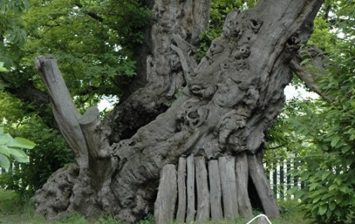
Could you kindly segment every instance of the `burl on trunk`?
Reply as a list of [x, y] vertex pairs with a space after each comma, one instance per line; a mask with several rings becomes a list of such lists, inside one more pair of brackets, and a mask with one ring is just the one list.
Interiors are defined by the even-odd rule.
[[[193, 57], [199, 35], [208, 27], [209, 0], [195, 1], [170, 1], [156, 0], [153, 7], [154, 16], [148, 40], [151, 53], [145, 57], [144, 86], [120, 103], [106, 120], [100, 123], [98, 110], [92, 107], [83, 115], [78, 114], [55, 61], [51, 56], [39, 57], [36, 64], [47, 87], [52, 100], [54, 116], [66, 140], [75, 153], [77, 164], [58, 170], [36, 194], [34, 198], [38, 212], [49, 218], [58, 217], [70, 211], [77, 211], [87, 216], [95, 216], [104, 213], [110, 213], [129, 222], [135, 222], [156, 207], [156, 219], [159, 224], [176, 218], [180, 222], [188, 221], [250, 216], [253, 207], [260, 207], [269, 217], [277, 217], [279, 213], [268, 184], [262, 165], [264, 134], [279, 113], [284, 103], [284, 88], [292, 78], [290, 62], [297, 54], [298, 49], [306, 42], [312, 31], [313, 21], [321, 5], [322, 0], [261, 0], [255, 8], [242, 12], [234, 10], [227, 16], [221, 36], [214, 40], [205, 57], [198, 64]], [[177, 192], [170, 199], [178, 204], [171, 205], [169, 214], [159, 212], [167, 192]]]

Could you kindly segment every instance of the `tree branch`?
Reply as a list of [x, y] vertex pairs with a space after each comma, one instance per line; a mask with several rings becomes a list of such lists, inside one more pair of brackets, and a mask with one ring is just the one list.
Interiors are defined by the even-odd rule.
[[304, 67], [302, 66], [300, 61], [301, 61], [300, 57], [293, 58], [290, 62], [290, 67], [293, 71], [305, 84], [310, 90], [316, 93], [320, 96], [325, 100], [329, 102], [331, 102], [331, 98], [324, 92], [321, 89], [318, 82], [319, 80], [320, 74], [325, 73], [324, 69], [326, 60], [326, 58], [321, 50], [316, 48], [312, 46], [311, 48], [307, 49], [307, 53], [310, 57], [311, 61], [308, 63], [318, 71], [320, 71], [316, 74], [308, 70]]
[[7, 88], [8, 92], [25, 101], [33, 103], [37, 106], [47, 105], [49, 102], [49, 95], [39, 90], [34, 86], [32, 82], [27, 82], [26, 85], [23, 85], [19, 87]]
[[271, 150], [275, 150], [276, 149], [281, 148], [287, 145], [288, 144], [282, 144], [280, 145], [279, 145], [271, 147], [267, 147], [267, 149]]
[[307, 71], [300, 65], [295, 60], [291, 60], [290, 65], [290, 67], [301, 80], [304, 81], [305, 85], [312, 91], [316, 93], [326, 100], [326, 101], [330, 101], [330, 100], [321, 90], [316, 80], [315, 75]]
[[87, 10], [83, 8], [83, 5], [79, 3], [75, 3], [74, 5], [81, 9], [83, 13], [87, 15], [97, 21], [102, 22], [104, 21], [103, 17], [99, 16], [97, 13], [90, 11]]

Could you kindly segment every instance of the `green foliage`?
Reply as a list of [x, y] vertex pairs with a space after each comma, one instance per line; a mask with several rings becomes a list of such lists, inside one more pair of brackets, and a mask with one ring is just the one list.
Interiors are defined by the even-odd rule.
[[105, 24], [110, 27], [118, 33], [119, 39], [119, 44], [123, 47], [129, 49], [131, 52], [140, 47], [144, 40], [144, 34], [145, 26], [150, 23], [151, 12], [144, 4], [144, 0], [122, 0], [118, 2], [113, 0], [105, 1], [104, 4], [97, 7], [103, 15], [105, 20]]
[[[128, 1], [116, 1], [112, 0], [102, 1], [52, 0], [29, 0], [29, 7], [24, 10], [9, 8], [1, 14], [6, 20], [0, 20], [0, 61], [4, 61], [6, 66], [11, 68], [10, 74], [0, 75], [0, 79], [10, 87], [21, 87], [30, 81], [34, 83], [37, 88], [44, 90], [43, 84], [41, 83], [33, 66], [33, 59], [37, 56], [43, 54], [54, 54], [59, 61], [60, 67], [68, 86], [75, 98], [78, 108], [87, 103], [91, 105], [97, 102], [102, 95], [120, 95], [123, 87], [122, 77], [130, 78], [136, 74], [134, 57], [135, 51], [144, 40], [144, 28], [149, 22], [150, 13], [140, 0]], [[12, 22], [8, 21], [13, 18]]]
[[[60, 62], [60, 66], [66, 80], [67, 84], [73, 95], [89, 100], [98, 97], [94, 94], [102, 95], [107, 94], [120, 94], [116, 91], [120, 88], [115, 82], [119, 76], [133, 76], [135, 73], [135, 66], [134, 62], [130, 56], [131, 52], [121, 44], [121, 37], [119, 32], [108, 25], [105, 16], [100, 14], [99, 1], [73, 1], [69, 0], [65, 1], [59, 0], [47, 1], [46, 5], [40, 1], [32, 0], [28, 12], [24, 15], [25, 27], [28, 32], [28, 38], [23, 51], [24, 56], [20, 66], [28, 68], [27, 74], [36, 74], [32, 69], [33, 58], [40, 54], [54, 54]], [[89, 15], [95, 14], [104, 21], [97, 20]], [[35, 76], [33, 80], [39, 80]], [[42, 85], [39, 81], [36, 85]]]
[[[317, 223], [353, 223], [354, 219], [355, 203], [355, 181], [353, 177], [355, 170], [355, 164], [353, 148], [354, 146], [354, 120], [355, 112], [354, 108], [335, 107], [321, 101], [291, 101], [279, 120], [273, 130], [269, 135], [270, 141], [266, 155], [266, 161], [270, 164], [278, 160], [288, 158], [294, 154], [301, 164], [300, 170], [296, 170], [295, 175], [299, 176], [304, 183], [304, 188], [300, 192], [297, 188], [293, 192], [298, 198], [302, 200], [301, 206], [305, 211], [307, 216], [311, 218]], [[351, 85], [349, 85], [347, 90], [351, 90]]]
[[5, 133], [3, 128], [1, 126], [0, 128], [0, 167], [4, 168], [8, 170], [10, 166], [10, 159], [14, 159], [16, 161], [20, 163], [27, 163], [29, 162], [29, 158], [26, 154], [22, 149], [32, 149], [35, 145], [34, 143], [26, 139], [19, 137], [13, 138], [9, 133]]
[[[0, 73], [4, 73], [9, 71], [4, 67], [4, 63], [2, 62], [0, 62]], [[4, 89], [6, 86], [6, 84], [0, 80], [0, 91]]]
[[305, 188], [301, 191], [296, 190], [296, 194], [302, 201], [302, 205], [308, 216], [313, 218], [318, 223], [350, 223], [354, 220], [355, 200], [355, 182], [353, 176], [355, 171], [354, 166], [354, 153], [352, 150], [354, 142], [348, 134], [347, 126], [351, 124], [354, 128], [354, 123], [349, 119], [340, 111], [335, 111], [334, 108], [328, 108], [326, 104], [319, 102], [314, 103], [309, 102], [302, 105], [304, 107], [299, 109], [297, 118], [291, 119], [292, 129], [296, 130], [298, 139], [303, 139], [304, 143], [293, 149], [298, 151], [299, 158], [301, 162], [301, 170], [297, 173], [305, 183]]
[[[3, 168], [7, 170], [10, 168], [10, 159], [14, 159], [16, 161], [20, 163], [28, 163], [29, 159], [25, 152], [21, 149], [32, 149], [35, 145], [34, 143], [24, 138], [19, 137], [13, 138], [9, 133], [5, 133], [3, 127], [0, 126], [0, 168]], [[0, 61], [0, 72], [8, 72], [8, 70], [4, 67], [4, 63]]]
[[[313, 145], [309, 142], [293, 127], [294, 119], [296, 119], [304, 113], [303, 109], [305, 105], [309, 105], [310, 101], [301, 101], [294, 99], [295, 100], [288, 101], [284, 108], [282, 113], [278, 117], [271, 130], [267, 132], [266, 141], [266, 151], [265, 155], [266, 167], [268, 169], [272, 169], [271, 165], [276, 163], [282, 160], [286, 160], [295, 157], [303, 156], [304, 154], [302, 149], [311, 147]], [[311, 109], [315, 109], [314, 105]]]
[[22, 206], [21, 203], [21, 199], [18, 194], [12, 191], [8, 191], [2, 190], [0, 188], [0, 214], [7, 214], [16, 210], [17, 208]]
[[0, 62], [0, 72], [8, 72], [8, 70], [4, 67], [4, 63], [2, 62]]
[[[306, 188], [299, 195], [306, 210], [308, 215], [316, 220], [317, 223], [353, 223], [355, 220], [355, 181], [354, 177], [355, 169], [355, 154], [354, 150], [355, 142], [355, 75], [354, 77], [355, 67], [354, 63], [355, 57], [355, 49], [353, 42], [355, 35], [354, 30], [347, 27], [355, 25], [353, 10], [355, 5], [349, 1], [339, 1], [331, 4], [335, 16], [327, 20], [327, 25], [323, 21], [321, 25], [321, 31], [317, 32], [325, 34], [313, 36], [313, 42], [317, 43], [327, 51], [329, 55], [329, 64], [325, 75], [319, 80], [323, 92], [327, 94], [332, 102], [320, 103], [316, 110], [308, 110], [304, 115], [300, 117], [298, 123], [295, 123], [295, 128], [299, 130], [308, 139], [313, 142], [315, 146], [313, 150], [307, 153], [308, 157], [303, 157], [304, 167], [300, 173], [301, 178], [305, 180], [306, 184]], [[326, 35], [325, 30], [328, 23], [328, 30], [331, 26], [335, 32]], [[336, 22], [332, 22], [333, 18]]]
[[304, 203], [305, 207], [312, 216], [324, 223], [352, 223], [355, 219], [355, 181], [354, 177], [355, 169], [355, 154], [354, 150], [355, 142], [355, 78], [354, 73], [355, 67], [353, 62], [355, 58], [355, 50], [354, 46], [347, 43], [337, 45], [338, 54], [332, 57], [333, 64], [330, 68], [327, 75], [321, 80], [322, 88], [334, 101], [323, 106], [323, 111], [316, 117], [309, 114], [306, 122], [313, 122], [319, 125], [317, 133], [308, 129], [309, 135], [317, 145], [317, 152], [322, 156], [306, 161], [308, 170], [301, 173], [302, 177], [307, 180], [308, 184], [304, 193], [300, 196]]
[[18, 59], [17, 53], [24, 43], [25, 42], [26, 34], [23, 28], [22, 14], [28, 7], [28, 0], [5, 0], [0, 2], [0, 61], [4, 62], [8, 65], [14, 60]]
[[[276, 145], [282, 146], [279, 153], [269, 149], [266, 158], [271, 161], [276, 154], [280, 157], [294, 153], [301, 162], [301, 168], [297, 173], [305, 183], [305, 187], [300, 191], [296, 190], [296, 194], [302, 201], [302, 208], [306, 210], [306, 215], [313, 219], [315, 223], [354, 223], [355, 217], [355, 154], [354, 150], [355, 142], [355, 78], [354, 74], [355, 70], [354, 60], [355, 56], [355, 49], [353, 43], [355, 36], [354, 31], [345, 27], [350, 25], [354, 27], [354, 15], [349, 11], [349, 7], [355, 5], [346, 0], [335, 2], [328, 2], [332, 7], [334, 15], [326, 17], [324, 12], [316, 20], [314, 33], [310, 41], [311, 44], [315, 44], [328, 54], [329, 62], [325, 73], [319, 75], [319, 81], [322, 91], [332, 100], [329, 102], [319, 101], [296, 101], [290, 102], [269, 136], [272, 141], [267, 147], [271, 148]], [[313, 72], [320, 72], [314, 69]]]
[[41, 187], [52, 173], [66, 164], [73, 161], [73, 156], [62, 137], [58, 132], [45, 126], [39, 117], [34, 116], [27, 119], [23, 120], [18, 128], [12, 131], [17, 134], [32, 139], [36, 139], [36, 146], [34, 149], [27, 151], [30, 159], [29, 164], [23, 164], [19, 170], [15, 166], [11, 173], [5, 173], [0, 176], [0, 186], [19, 192], [24, 196], [29, 195]]
[[46, 181], [50, 174], [67, 163], [72, 161], [72, 155], [59, 132], [46, 126], [42, 120], [35, 114], [28, 114], [27, 111], [22, 111], [23, 103], [19, 100], [3, 92], [0, 92], [0, 122], [12, 136], [22, 136], [28, 139], [34, 139], [37, 145], [32, 149], [24, 150], [29, 157], [29, 162], [25, 164], [21, 164], [21, 169], [19, 169], [19, 164], [15, 163], [10, 172], [1, 174], [0, 177], [0, 187], [15, 190], [19, 192], [23, 195], [29, 195], [42, 186], [42, 184]]

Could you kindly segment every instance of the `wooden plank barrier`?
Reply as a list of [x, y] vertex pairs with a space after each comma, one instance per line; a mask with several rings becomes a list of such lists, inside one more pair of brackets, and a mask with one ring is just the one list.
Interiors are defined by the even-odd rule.
[[[251, 216], [252, 209], [249, 201], [247, 186], [248, 171], [247, 156], [238, 158], [228, 156], [206, 161], [204, 157], [200, 156], [195, 157], [191, 155], [187, 158], [180, 158], [177, 166], [170, 164], [166, 165], [162, 170], [159, 188], [154, 211], [155, 220], [157, 224], [168, 224], [173, 222], [180, 223], [190, 223], [195, 222], [200, 223], [204, 223], [209, 220], [233, 219], [237, 218], [240, 214], [245, 217]], [[242, 192], [241, 196], [236, 192]]]

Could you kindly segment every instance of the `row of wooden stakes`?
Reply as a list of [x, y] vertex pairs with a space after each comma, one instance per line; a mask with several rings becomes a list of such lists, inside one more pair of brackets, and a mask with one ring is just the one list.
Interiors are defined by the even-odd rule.
[[247, 155], [242, 155], [237, 157], [227, 156], [207, 161], [201, 156], [194, 157], [192, 155], [186, 158], [182, 157], [179, 160], [178, 167], [172, 164], [165, 165], [161, 172], [161, 177], [157, 197], [155, 204], [154, 211], [155, 220], [157, 224], [167, 224], [174, 221], [178, 223], [190, 223], [195, 221], [201, 223], [210, 220], [233, 219], [240, 216], [245, 217], [251, 217], [252, 213], [252, 208], [248, 193], [248, 162]]

